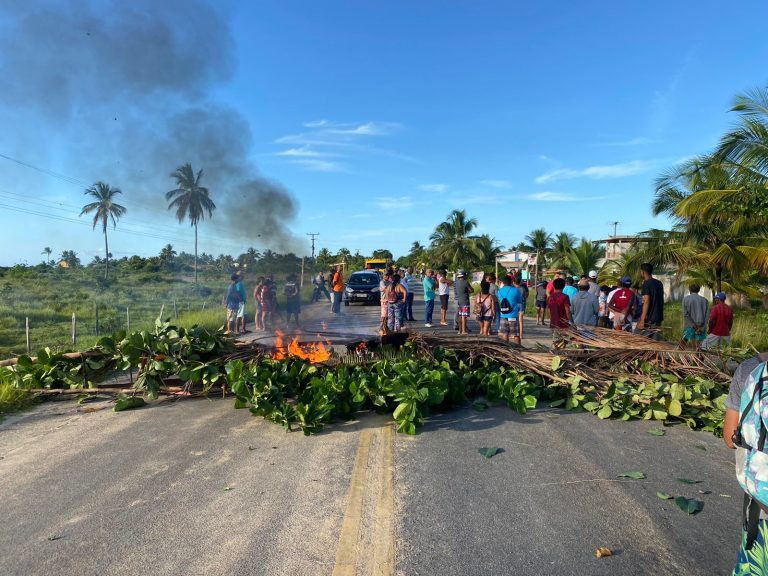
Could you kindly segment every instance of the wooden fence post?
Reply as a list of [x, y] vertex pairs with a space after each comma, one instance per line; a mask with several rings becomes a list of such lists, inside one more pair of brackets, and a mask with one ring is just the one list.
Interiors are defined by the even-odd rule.
[[76, 313], [74, 312], [72, 313], [71, 324], [71, 337], [72, 345], [75, 346], [76, 344], [76, 340], [77, 336], [76, 331]]
[[204, 311], [206, 306], [207, 301], [206, 299], [203, 303], [201, 310], [202, 311]]
[[31, 345], [30, 330], [29, 317], [25, 317], [25, 326], [26, 344], [27, 354], [31, 354]]

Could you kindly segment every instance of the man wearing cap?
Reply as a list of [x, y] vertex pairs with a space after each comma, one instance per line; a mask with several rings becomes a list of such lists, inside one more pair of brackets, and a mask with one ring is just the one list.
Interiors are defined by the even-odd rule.
[[724, 292], [715, 293], [713, 306], [709, 318], [709, 334], [702, 344], [702, 349], [707, 350], [714, 348], [719, 347], [723, 344], [730, 345], [730, 336], [733, 323], [733, 312], [730, 306], [725, 303], [726, 295]]
[[614, 313], [613, 321], [614, 323], [614, 329], [619, 331], [624, 330], [625, 322], [629, 320], [632, 304], [634, 299], [634, 295], [631, 289], [632, 279], [628, 276], [623, 276], [620, 281], [620, 288], [614, 291], [608, 301], [608, 309]]
[[709, 310], [709, 304], [706, 298], [702, 297], [699, 293], [701, 287], [696, 283], [691, 283], [689, 287], [689, 294], [684, 297], [682, 302], [684, 326], [680, 347], [684, 348], [687, 343], [693, 341], [697, 350], [700, 349], [702, 341], [704, 340], [706, 335], [705, 331]]
[[573, 323], [579, 326], [596, 326], [599, 310], [599, 305], [597, 296], [589, 292], [589, 283], [587, 279], [581, 279], [577, 284], [578, 292], [571, 299], [571, 307], [573, 315]]
[[600, 287], [596, 281], [597, 277], [597, 273], [594, 269], [588, 272], [588, 292], [598, 298], [599, 298], [600, 294]]
[[664, 297], [663, 284], [657, 279], [653, 277], [653, 264], [645, 262], [641, 264], [640, 269], [643, 280], [642, 288], [643, 308], [640, 319], [637, 325], [637, 330], [652, 339], [658, 340], [662, 340], [661, 329], [663, 321], [664, 305]]
[[460, 334], [467, 334], [467, 320], [470, 314], [470, 295], [473, 291], [472, 287], [466, 279], [466, 275], [463, 269], [457, 270], [457, 278], [454, 284], [455, 295], [458, 311], [458, 325]]

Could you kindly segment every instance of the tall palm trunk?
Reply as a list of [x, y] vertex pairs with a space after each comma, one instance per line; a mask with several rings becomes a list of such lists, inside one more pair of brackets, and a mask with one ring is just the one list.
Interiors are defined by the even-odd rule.
[[722, 291], [722, 278], [723, 268], [722, 264], [718, 263], [715, 265], [717, 293]]
[[194, 226], [195, 230], [195, 235], [194, 258], [194, 277], [196, 286], [198, 282], [197, 267], [198, 241], [198, 227], [196, 221]]
[[108, 268], [109, 254], [108, 245], [107, 230], [106, 219], [103, 228], [105, 239], [105, 279], [108, 279]]

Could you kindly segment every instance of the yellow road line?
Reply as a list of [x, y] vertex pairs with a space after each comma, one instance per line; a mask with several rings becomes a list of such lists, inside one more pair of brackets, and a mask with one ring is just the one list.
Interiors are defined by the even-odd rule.
[[376, 532], [374, 555], [374, 576], [391, 576], [394, 572], [394, 474], [394, 435], [392, 423], [381, 428], [379, 432], [381, 463], [381, 474], [376, 509]]
[[357, 551], [362, 515], [363, 501], [369, 452], [373, 433], [371, 429], [361, 431], [357, 453], [353, 467], [347, 506], [342, 524], [333, 572], [333, 576], [355, 576], [357, 557]]
[[[394, 436], [392, 424], [387, 424], [377, 430], [367, 429], [361, 431], [357, 453], [353, 467], [347, 504], [339, 538], [333, 576], [354, 576], [358, 569], [371, 569], [376, 576], [391, 576], [394, 572]], [[372, 441], [375, 433], [377, 437], [377, 462], [369, 464]], [[373, 549], [361, 545], [361, 530], [364, 524], [372, 533], [366, 540]], [[370, 510], [374, 513], [368, 512], [367, 522], [363, 523], [364, 509]], [[368, 473], [375, 469], [378, 474]]]

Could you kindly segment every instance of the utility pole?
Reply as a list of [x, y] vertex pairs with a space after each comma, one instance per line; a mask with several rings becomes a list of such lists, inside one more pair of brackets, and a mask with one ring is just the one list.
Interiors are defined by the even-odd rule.
[[311, 255], [314, 260], [315, 254], [315, 237], [321, 235], [318, 233], [307, 233], [307, 235], [311, 237]]
[[614, 232], [613, 236], [616, 236], [617, 234], [617, 226], [622, 223], [618, 221], [614, 221], [609, 223], [614, 226]]

